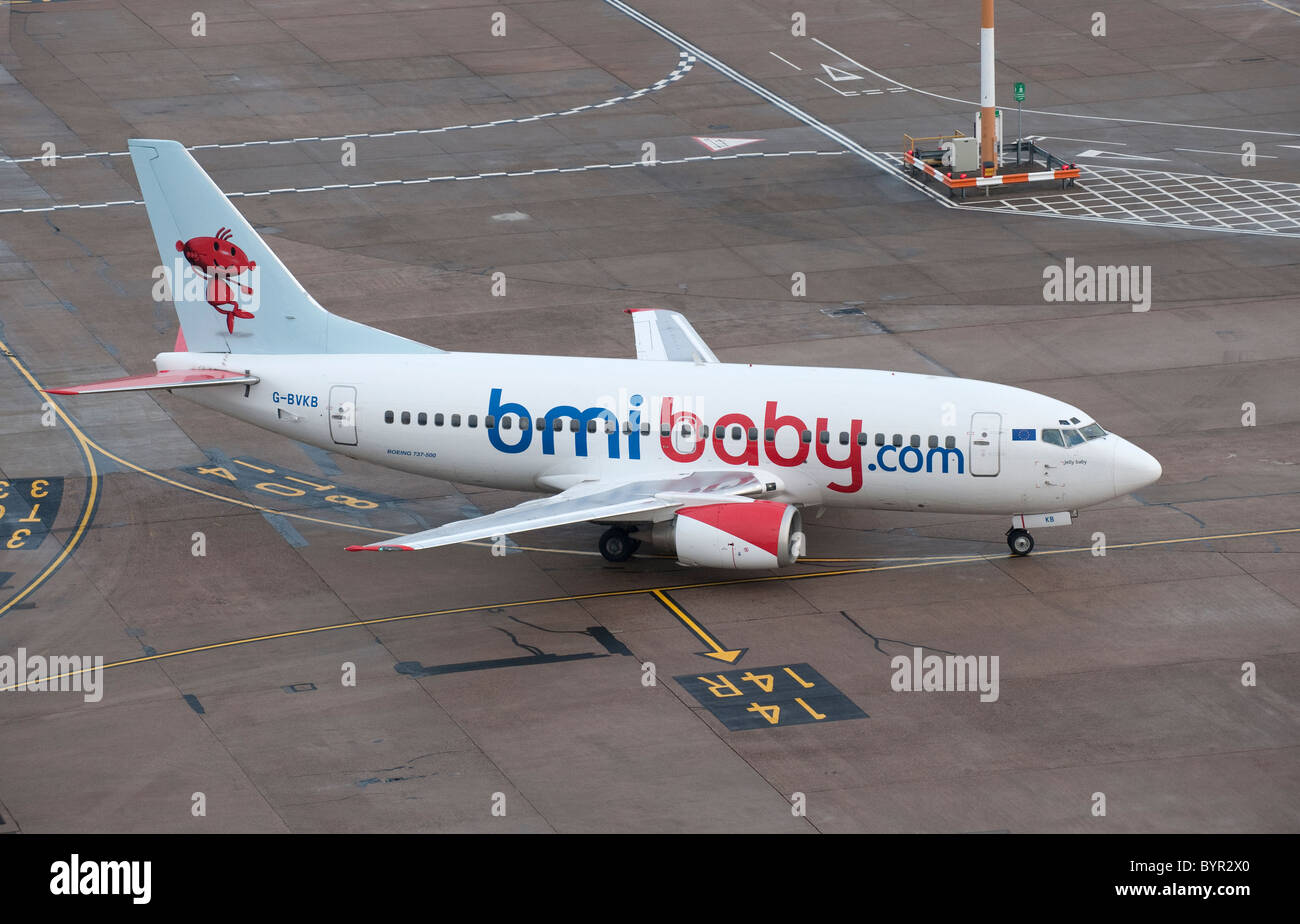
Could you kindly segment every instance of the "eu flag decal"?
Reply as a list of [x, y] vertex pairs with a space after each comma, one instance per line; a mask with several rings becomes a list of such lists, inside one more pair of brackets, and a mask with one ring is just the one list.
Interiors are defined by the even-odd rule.
[[1030, 429], [1012, 429], [1012, 441], [1032, 441], [1036, 440], [1036, 429], [1032, 428]]

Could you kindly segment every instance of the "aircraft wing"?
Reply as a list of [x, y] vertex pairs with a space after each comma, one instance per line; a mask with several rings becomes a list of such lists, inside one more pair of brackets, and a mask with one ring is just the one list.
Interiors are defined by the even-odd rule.
[[607, 481], [584, 482], [552, 496], [528, 501], [508, 509], [372, 544], [348, 547], [347, 551], [379, 551], [423, 549], [590, 520], [625, 517], [635, 519], [637, 515], [680, 506], [709, 503], [749, 501], [748, 495], [761, 493], [766, 487], [754, 474], [729, 471], [701, 471], [681, 475], [611, 484]]
[[699, 363], [716, 363], [720, 361], [682, 314], [674, 311], [658, 309], [624, 309], [633, 319], [638, 359], [694, 362]]

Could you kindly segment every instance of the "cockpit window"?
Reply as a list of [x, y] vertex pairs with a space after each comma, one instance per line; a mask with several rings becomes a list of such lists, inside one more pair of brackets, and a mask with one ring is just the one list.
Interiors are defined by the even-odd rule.
[[1106, 431], [1097, 424], [1093, 423], [1080, 428], [1080, 432], [1083, 437], [1088, 440], [1092, 440], [1100, 438], [1106, 435]]
[[1077, 430], [1071, 429], [1065, 429], [1061, 431], [1065, 439], [1067, 447], [1082, 444], [1084, 439]]
[[1045, 429], [1041, 431], [1043, 441], [1047, 443], [1059, 446], [1064, 448], [1064, 443], [1060, 429]]

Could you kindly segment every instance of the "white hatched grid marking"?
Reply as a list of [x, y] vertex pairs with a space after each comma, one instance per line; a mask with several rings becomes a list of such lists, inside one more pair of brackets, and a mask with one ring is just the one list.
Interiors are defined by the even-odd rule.
[[[1109, 166], [1082, 166], [1083, 176], [1072, 189], [1034, 196], [949, 198], [945, 193], [931, 187], [925, 191], [947, 207], [1050, 217], [1236, 233], [1300, 237], [1300, 184], [1256, 179], [1180, 173]], [[905, 174], [899, 154], [880, 152], [894, 163], [901, 174]]]

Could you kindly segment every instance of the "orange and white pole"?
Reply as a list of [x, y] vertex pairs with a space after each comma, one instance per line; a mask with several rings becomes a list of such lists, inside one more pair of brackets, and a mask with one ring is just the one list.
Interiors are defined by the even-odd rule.
[[995, 161], [995, 108], [994, 47], [994, 0], [982, 0], [981, 30], [980, 35], [981, 65], [981, 127], [980, 150], [981, 166]]

